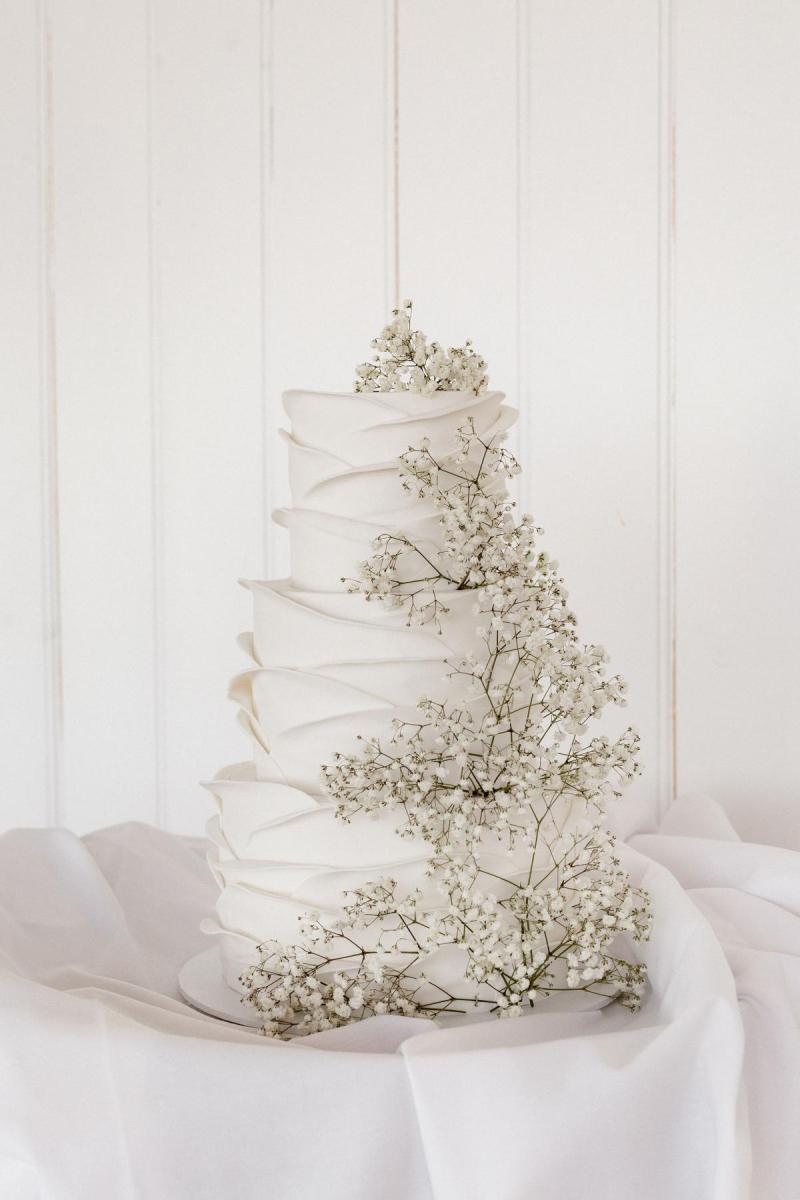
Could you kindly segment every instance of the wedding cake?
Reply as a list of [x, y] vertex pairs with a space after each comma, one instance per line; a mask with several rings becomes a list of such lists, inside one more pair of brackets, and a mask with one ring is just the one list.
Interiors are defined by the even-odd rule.
[[[269, 1032], [324, 1028], [373, 1013], [456, 1011], [464, 999], [503, 1011], [516, 1010], [555, 987], [554, 963], [576, 988], [604, 982], [634, 1006], [642, 970], [607, 953], [607, 943], [572, 935], [567, 949], [549, 955], [547, 929], [556, 930], [571, 877], [602, 878], [616, 932], [645, 936], [646, 904], [608, 857], [595, 826], [575, 824], [575, 806], [602, 802], [613, 770], [623, 780], [635, 773], [635, 734], [614, 744], [594, 738], [580, 759], [566, 750], [607, 701], [622, 702], [622, 682], [603, 678], [603, 653], [578, 647], [553, 564], [533, 549], [533, 524], [513, 524], [506, 484], [514, 460], [498, 447], [517, 416], [500, 392], [487, 390], [484, 363], [470, 347], [447, 351], [412, 330], [408, 303], [374, 343], [376, 360], [360, 368], [352, 393], [285, 391], [291, 505], [273, 514], [290, 538], [290, 578], [245, 583], [253, 599], [253, 632], [240, 639], [253, 664], [230, 687], [253, 752], [250, 762], [223, 769], [209, 786], [216, 808], [208, 827], [211, 866], [220, 888], [215, 918], [204, 926], [217, 935], [225, 980], [260, 1009]], [[493, 680], [484, 663], [511, 628], [524, 657], [506, 670], [500, 650]], [[539, 616], [519, 624], [508, 583], [514, 573], [528, 608], [538, 603]], [[550, 851], [562, 840], [561, 876]], [[604, 907], [592, 888], [585, 888], [598, 913]], [[554, 820], [555, 799], [570, 811]], [[522, 762], [528, 783], [512, 776]]]

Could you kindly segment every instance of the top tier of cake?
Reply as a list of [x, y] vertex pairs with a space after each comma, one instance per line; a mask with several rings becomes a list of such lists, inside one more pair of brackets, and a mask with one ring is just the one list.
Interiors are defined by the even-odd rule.
[[342, 591], [342, 578], [356, 578], [360, 564], [370, 555], [372, 540], [379, 534], [401, 529], [419, 544], [437, 545], [438, 521], [431, 508], [401, 487], [397, 460], [409, 447], [419, 448], [426, 438], [434, 458], [454, 452], [457, 431], [471, 421], [477, 433], [488, 440], [511, 426], [517, 412], [503, 405], [503, 393], [437, 392], [430, 394], [407, 392], [346, 394], [291, 391], [284, 393], [284, 406], [291, 422], [291, 433], [283, 434], [288, 448], [292, 507], [278, 510], [274, 518], [290, 532], [292, 582], [300, 589], [318, 591]]

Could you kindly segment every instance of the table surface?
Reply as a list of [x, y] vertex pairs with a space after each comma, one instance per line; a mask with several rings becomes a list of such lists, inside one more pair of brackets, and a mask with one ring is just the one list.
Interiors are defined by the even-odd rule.
[[614, 1006], [599, 1012], [533, 1014], [514, 1021], [482, 1021], [442, 1030], [421, 1019], [381, 1018], [286, 1045], [201, 1014], [180, 1000], [176, 977], [185, 960], [209, 946], [198, 926], [216, 898], [201, 843], [133, 823], [78, 838], [64, 830], [17, 830], [0, 837], [0, 1194], [10, 1200], [259, 1197], [340, 1200], [503, 1200], [542, 1193], [564, 1200], [737, 1200], [796, 1200], [800, 1195], [800, 1151], [795, 1136], [800, 1100], [800, 853], [739, 841], [715, 805], [675, 804], [658, 833], [633, 836], [624, 851], [626, 865], [652, 893], [657, 923], [644, 953], [652, 986], [637, 1017]]

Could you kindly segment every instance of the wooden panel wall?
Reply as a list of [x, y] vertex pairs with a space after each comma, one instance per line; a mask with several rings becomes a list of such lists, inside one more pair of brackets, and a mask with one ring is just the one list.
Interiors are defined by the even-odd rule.
[[147, 192], [148, 129], [145, 106], [147, 67], [145, 10], [124, 0], [87, 0], [77, 5], [54, 4], [45, 14], [48, 42], [48, 131], [52, 168], [52, 239], [49, 251], [53, 281], [51, 362], [57, 435], [59, 624], [63, 687], [63, 768], [59, 800], [60, 819], [69, 825], [121, 822], [133, 812], [154, 820], [155, 744], [153, 729], [153, 565], [151, 539], [151, 419], [149, 397], [148, 197]]
[[208, 808], [197, 781], [247, 752], [224, 693], [239, 660], [233, 639], [249, 618], [237, 577], [284, 574], [287, 548], [267, 514], [287, 497], [280, 392], [291, 385], [343, 389], [395, 300], [411, 295], [422, 328], [448, 342], [472, 336], [490, 362], [492, 382], [522, 408], [515, 444], [526, 468], [519, 499], [547, 529], [546, 544], [561, 562], [586, 638], [603, 642], [631, 684], [629, 716], [642, 730], [646, 768], [632, 821], [650, 822], [675, 791], [711, 793], [748, 837], [797, 841], [791, 731], [800, 716], [797, 651], [798, 375], [797, 107], [800, 22], [791, 5], [734, 0], [286, 0], [0, 0], [0, 130], [3, 357], [2, 528], [2, 825], [62, 822], [80, 831], [131, 818], [198, 833]]
[[58, 753], [61, 704], [57, 646], [56, 493], [54, 455], [54, 405], [49, 371], [51, 281], [46, 267], [50, 187], [46, 125], [46, 39], [37, 7], [21, 0], [5, 0], [0, 7], [2, 26], [0, 85], [0, 249], [2, 284], [0, 288], [0, 379], [2, 415], [0, 434], [0, 549], [3, 581], [0, 585], [0, 744], [4, 781], [0, 796], [0, 828], [18, 824], [44, 824], [57, 819]]
[[770, 0], [756, 6], [741, 0], [682, 0], [676, 13], [676, 85], [678, 140], [677, 355], [678, 437], [677, 752], [679, 788], [705, 792], [725, 802], [736, 826], [754, 840], [800, 842], [800, 772], [797, 765], [796, 731], [800, 725], [800, 406], [797, 399], [800, 376], [800, 139], [796, 130], [800, 103], [800, 7]]

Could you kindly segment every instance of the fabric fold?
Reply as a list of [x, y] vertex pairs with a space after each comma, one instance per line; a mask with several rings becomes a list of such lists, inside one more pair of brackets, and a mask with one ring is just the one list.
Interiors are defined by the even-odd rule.
[[[65, 831], [32, 831], [0, 837], [0, 1065], [0, 1181], [9, 1197], [20, 1178], [34, 1178], [40, 1194], [80, 1200], [88, 1194], [125, 1195], [118, 1182], [136, 1179], [136, 1194], [194, 1200], [202, 1196], [273, 1194], [315, 1200], [322, 1178], [330, 1200], [514, 1200], [534, 1194], [584, 1197], [589, 1173], [593, 1200], [745, 1200], [790, 1200], [800, 1173], [794, 1115], [800, 1106], [800, 854], [685, 832], [667, 814], [668, 835], [649, 834], [624, 851], [624, 864], [653, 894], [659, 932], [644, 948], [651, 986], [637, 1017], [613, 1007], [589, 1012], [540, 1011], [512, 1022], [464, 1018], [439, 1028], [416, 1018], [380, 1018], [285, 1045], [199, 1014], [177, 999], [176, 976], [187, 955], [204, 948], [198, 924], [214, 893], [198, 843], [137, 825], [101, 831], [81, 841]], [[248, 784], [247, 769], [240, 765], [223, 784]], [[242, 936], [231, 912], [229, 941]], [[115, 929], [125, 929], [127, 947], [116, 940]]]
[[[792, 1200], [800, 1171], [794, 1116], [800, 1105], [800, 854], [680, 832], [679, 815], [666, 816], [668, 835], [646, 834], [624, 849], [626, 866], [654, 895], [658, 934], [644, 947], [651, 985], [635, 1018], [613, 1007], [591, 1012], [539, 1012], [514, 1021], [467, 1019], [439, 1028], [419, 1019], [379, 1018], [284, 1045], [196, 1013], [178, 1000], [174, 984], [186, 956], [208, 945], [197, 928], [213, 897], [198, 843], [137, 825], [105, 830], [81, 841], [61, 830], [32, 830], [0, 837], [0, 1067], [5, 1086], [0, 1097], [0, 1182], [11, 1197], [25, 1162], [41, 1194], [80, 1200], [87, 1194], [117, 1195], [118, 1181], [136, 1177], [138, 1193], [193, 1200], [202, 1195], [259, 1195], [264, 1187], [297, 1200], [315, 1199], [321, 1176], [331, 1200], [514, 1200], [534, 1193], [583, 1197], [590, 1167], [592, 1200], [745, 1200]], [[223, 784], [247, 785], [247, 768], [239, 766]], [[126, 1127], [125, 1145], [115, 1136], [117, 1113]], [[238, 936], [232, 913], [229, 941]]]

